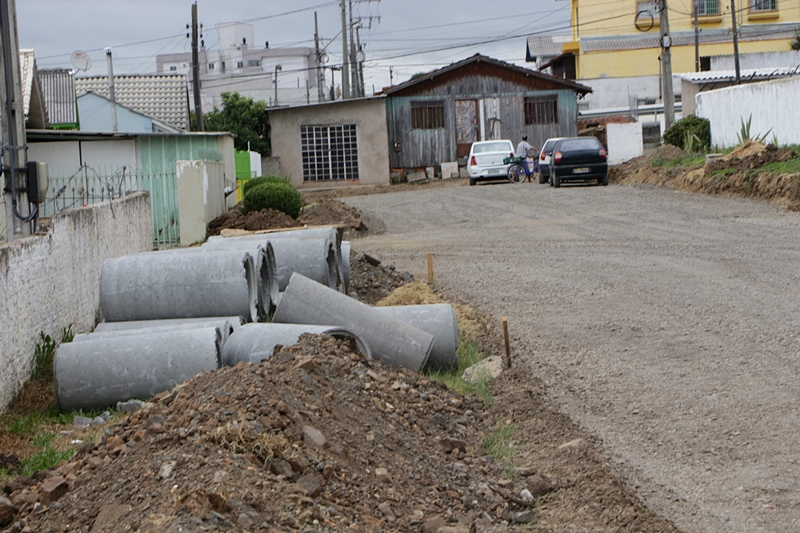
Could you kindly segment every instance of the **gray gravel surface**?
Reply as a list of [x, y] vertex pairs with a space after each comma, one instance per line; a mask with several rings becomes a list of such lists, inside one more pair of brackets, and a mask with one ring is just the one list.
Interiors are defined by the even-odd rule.
[[367, 250], [422, 279], [427, 279], [426, 253], [435, 253], [435, 284], [495, 318], [508, 317], [515, 357], [533, 366], [562, 410], [603, 441], [609, 464], [656, 510], [688, 532], [800, 532], [800, 404], [800, 216], [757, 201], [679, 193], [658, 187], [571, 186], [558, 189], [536, 184], [498, 184], [354, 197], [342, 200], [385, 224], [386, 233], [353, 242], [356, 249]]

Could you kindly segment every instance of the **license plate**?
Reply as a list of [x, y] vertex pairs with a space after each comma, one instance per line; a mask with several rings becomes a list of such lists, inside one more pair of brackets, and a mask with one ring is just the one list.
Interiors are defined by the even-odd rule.
[[581, 168], [575, 168], [573, 171], [573, 173], [578, 174], [584, 173], [588, 173], [589, 172], [589, 168], [583, 167]]
[[489, 173], [494, 174], [500, 174], [501, 172], [501, 170], [499, 169], [493, 169], [489, 171], [491, 172]]

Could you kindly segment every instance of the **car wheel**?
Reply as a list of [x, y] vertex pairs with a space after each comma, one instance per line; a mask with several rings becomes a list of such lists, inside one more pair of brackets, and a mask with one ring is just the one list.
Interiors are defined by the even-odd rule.
[[603, 186], [607, 186], [609, 183], [609, 178], [607, 172], [603, 177], [598, 180], [598, 183]]
[[476, 184], [476, 179], [472, 178], [469, 178], [469, 185], [471, 186], [475, 186]]
[[552, 172], [552, 174], [553, 186], [556, 188], [560, 188], [561, 184], [561, 180], [560, 179], [555, 172]]
[[547, 177], [542, 174], [540, 170], [539, 175], [539, 184], [543, 184], [547, 181]]

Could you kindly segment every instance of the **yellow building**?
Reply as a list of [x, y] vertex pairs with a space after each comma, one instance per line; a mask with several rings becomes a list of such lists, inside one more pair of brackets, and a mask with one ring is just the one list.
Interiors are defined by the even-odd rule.
[[[553, 61], [554, 66], [581, 79], [616, 77], [651, 76], [660, 74], [660, 42], [659, 11], [661, 2], [636, 0], [571, 0], [572, 40], [562, 43], [563, 55]], [[710, 56], [733, 54], [732, 27], [731, 0], [691, 0], [668, 0], [669, 27], [671, 39], [672, 69], [674, 73], [695, 71], [695, 36], [693, 11], [696, 5], [701, 70], [708, 70]], [[790, 42], [795, 39], [800, 25], [800, 0], [734, 0], [736, 11], [736, 23], [740, 54], [755, 52], [770, 52], [790, 50]]]

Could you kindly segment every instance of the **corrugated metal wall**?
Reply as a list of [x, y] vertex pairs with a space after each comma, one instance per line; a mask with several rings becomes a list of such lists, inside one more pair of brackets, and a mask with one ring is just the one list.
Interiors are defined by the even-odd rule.
[[[500, 117], [493, 117], [483, 113], [483, 130], [487, 139], [493, 125], [500, 128], [502, 137], [511, 139], [515, 145], [520, 141], [523, 133], [527, 133], [530, 143], [540, 148], [547, 138], [577, 136], [577, 93], [570, 89], [533, 90], [500, 78], [473, 75], [413, 96], [387, 96], [387, 120], [391, 165], [395, 168], [434, 166], [443, 162], [456, 160], [456, 135], [455, 100], [470, 99], [480, 100], [497, 98]], [[558, 95], [558, 124], [525, 125], [524, 100], [526, 96]], [[445, 101], [445, 128], [433, 129], [411, 129], [411, 101]], [[400, 152], [393, 148], [396, 142], [400, 142]]]
[[75, 92], [72, 72], [67, 69], [40, 69], [38, 73], [41, 83], [50, 124], [54, 126], [65, 124], [77, 124]]

